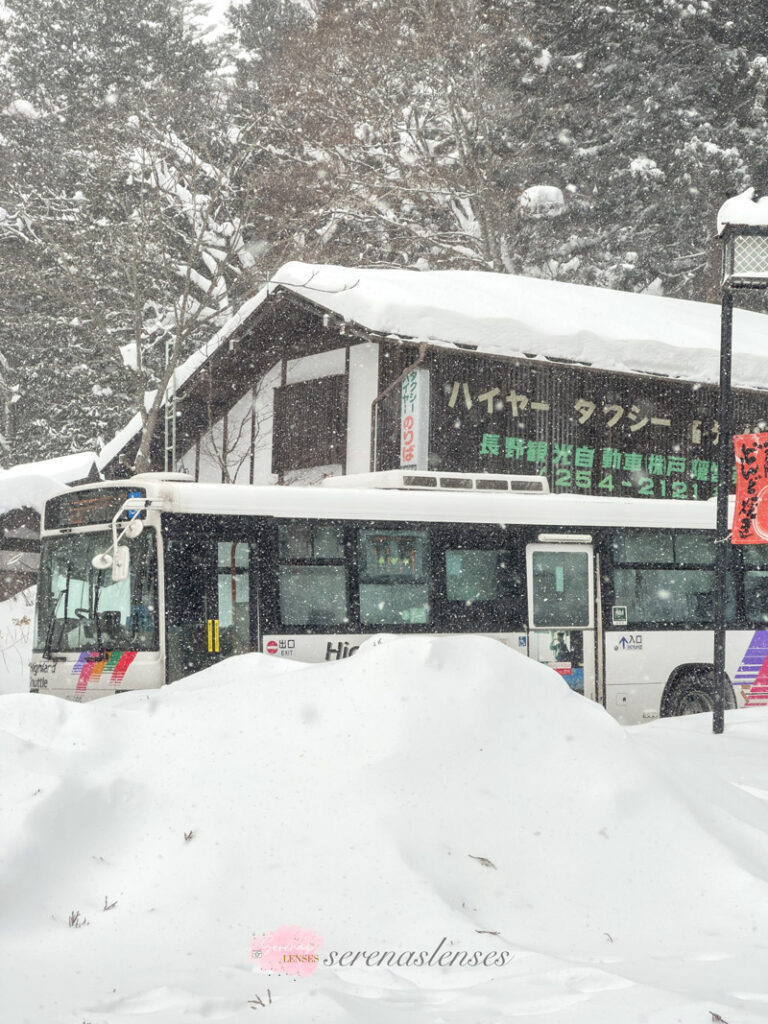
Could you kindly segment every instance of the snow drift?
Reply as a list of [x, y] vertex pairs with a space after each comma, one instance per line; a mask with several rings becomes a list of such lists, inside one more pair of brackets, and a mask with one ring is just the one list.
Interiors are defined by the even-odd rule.
[[[493, 1021], [546, 1014], [549, 1021], [702, 1021], [709, 1009], [750, 1022], [768, 1009], [765, 979], [768, 878], [768, 711], [733, 712], [724, 737], [711, 737], [707, 717], [624, 730], [599, 707], [574, 694], [556, 674], [489, 639], [413, 637], [370, 641], [349, 661], [304, 667], [255, 654], [234, 658], [170, 688], [79, 705], [40, 695], [3, 696], [0, 790], [5, 805], [0, 890], [5, 1020], [44, 1022], [251, 1020], [254, 1008], [276, 1021]], [[345, 967], [320, 963], [308, 978], [263, 973], [249, 956], [251, 941], [284, 925], [308, 929], [322, 937], [322, 951], [431, 950], [444, 938], [446, 950], [509, 951], [504, 967]]]

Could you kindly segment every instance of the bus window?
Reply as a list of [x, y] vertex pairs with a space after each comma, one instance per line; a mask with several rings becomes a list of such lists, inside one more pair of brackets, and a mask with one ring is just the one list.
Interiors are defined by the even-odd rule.
[[744, 565], [744, 601], [746, 625], [752, 628], [765, 629], [768, 622], [768, 554], [763, 545], [746, 545], [742, 549]]
[[439, 628], [454, 631], [481, 631], [499, 632], [524, 628], [527, 618], [523, 586], [521, 556], [500, 545], [509, 543], [509, 537], [500, 536], [500, 531], [471, 528], [453, 529], [446, 538], [446, 546], [441, 555], [445, 572], [443, 595], [439, 610]]
[[654, 530], [627, 530], [615, 533], [612, 540], [613, 561], [618, 564], [670, 564], [674, 562], [672, 533], [668, 531]]
[[313, 626], [317, 627], [345, 625], [349, 620], [347, 574], [343, 530], [341, 525], [301, 521], [279, 525], [278, 543], [280, 562], [278, 576], [280, 619], [283, 626]]
[[[614, 603], [627, 608], [627, 625], [677, 625], [703, 628], [712, 624], [714, 616], [714, 571], [714, 545], [712, 535], [699, 532], [630, 530], [614, 536], [612, 549], [615, 566], [613, 573]], [[729, 573], [726, 615], [729, 622], [735, 621], [737, 607], [733, 574]]]
[[499, 577], [500, 571], [506, 567], [505, 551], [462, 550], [450, 550], [445, 552], [446, 584], [446, 597], [449, 602], [460, 602], [464, 605], [470, 607], [477, 603], [486, 603], [495, 601], [500, 597], [502, 585]]
[[536, 627], [556, 626], [581, 627], [588, 628], [590, 624], [589, 589], [589, 557], [586, 551], [544, 551], [533, 551], [532, 561], [533, 577], [533, 612], [532, 625]]
[[426, 624], [430, 622], [428, 531], [384, 530], [361, 529], [359, 537], [359, 589], [361, 622], [365, 625], [383, 625]]
[[221, 653], [226, 656], [245, 652], [251, 649], [250, 639], [249, 590], [249, 547], [247, 543], [232, 541], [219, 541], [217, 562], [218, 612]]
[[154, 531], [145, 531], [131, 546], [130, 570], [128, 579], [113, 582], [110, 571], [94, 569], [91, 559], [106, 548], [108, 542], [104, 533], [69, 534], [44, 539], [42, 547], [35, 648], [39, 650], [49, 646], [54, 650], [68, 652], [91, 647], [140, 651], [156, 650], [158, 646], [156, 539]]

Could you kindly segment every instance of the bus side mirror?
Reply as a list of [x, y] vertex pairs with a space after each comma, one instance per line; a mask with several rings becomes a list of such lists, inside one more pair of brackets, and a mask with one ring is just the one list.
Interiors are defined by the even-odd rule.
[[134, 539], [140, 535], [144, 529], [144, 525], [143, 521], [137, 518], [133, 518], [125, 526], [123, 530], [123, 536], [129, 539]]
[[117, 545], [114, 550], [114, 554], [112, 562], [112, 580], [118, 582], [127, 579], [129, 574], [130, 558], [130, 549], [126, 546]]

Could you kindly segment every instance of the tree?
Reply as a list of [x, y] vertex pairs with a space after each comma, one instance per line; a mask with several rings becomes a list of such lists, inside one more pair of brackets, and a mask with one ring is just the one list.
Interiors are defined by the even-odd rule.
[[[230, 125], [210, 71], [216, 61], [197, 36], [188, 0], [143, 0], [125, 9], [108, 0], [85, 6], [68, 0], [10, 0], [11, 18], [2, 24], [9, 55], [0, 72], [2, 145], [0, 149], [0, 203], [8, 214], [0, 223], [0, 236], [10, 268], [0, 286], [6, 354], [22, 379], [16, 458], [35, 458], [102, 444], [136, 407], [145, 415], [144, 390], [163, 386], [166, 341], [173, 360], [190, 350], [211, 328], [207, 312], [214, 304], [219, 319], [226, 315], [232, 251], [243, 245], [237, 217], [229, 210], [239, 185], [201, 154], [208, 152], [223, 166], [233, 164], [235, 145], [227, 134]], [[126, 366], [119, 353], [132, 343], [137, 357]], [[157, 422], [150, 406], [146, 428]]]
[[498, 141], [500, 120], [513, 132], [516, 99], [510, 90], [495, 83], [489, 73], [505, 42], [516, 37], [514, 24], [480, 0], [450, 0], [438, 6], [431, 0], [417, 0], [405, 5], [387, 0], [380, 4], [337, 2], [324, 5], [314, 25], [286, 42], [285, 59], [266, 65], [258, 94], [246, 91], [241, 100], [252, 114], [256, 103], [265, 126], [263, 148], [270, 155], [254, 171], [254, 187], [271, 203], [277, 197], [288, 216], [269, 226], [275, 253], [300, 246], [311, 259], [333, 251], [341, 261], [406, 264], [426, 259], [431, 265], [503, 268], [510, 218], [505, 177], [507, 140]]
[[[40, 270], [44, 268], [47, 296], [55, 307], [76, 318], [98, 345], [101, 388], [106, 397], [114, 396], [114, 382], [127, 387], [132, 410], [142, 417], [142, 433], [135, 468], [138, 473], [149, 468], [150, 450], [165, 399], [180, 361], [234, 313], [229, 289], [250, 262], [236, 211], [238, 163], [249, 155], [225, 138], [218, 155], [227, 159], [226, 166], [217, 166], [173, 132], [133, 118], [115, 144], [115, 157], [111, 168], [112, 188], [79, 190], [74, 196], [16, 196], [29, 226], [27, 240], [38, 250]], [[106, 164], [100, 163], [98, 173], [103, 177]]]
[[0, 23], [6, 54], [2, 72], [17, 96], [41, 113], [54, 114], [72, 124], [90, 123], [94, 111], [112, 107], [157, 110], [173, 97], [177, 102], [199, 87], [204, 76], [215, 68], [215, 56], [202, 40], [195, 26], [195, 15], [201, 5], [190, 0], [133, 0], [129, 5], [110, 0], [6, 0], [8, 17]]

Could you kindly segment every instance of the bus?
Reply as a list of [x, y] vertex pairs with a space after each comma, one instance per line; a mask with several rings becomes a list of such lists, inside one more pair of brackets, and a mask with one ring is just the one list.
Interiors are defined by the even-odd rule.
[[[71, 489], [50, 499], [44, 509], [30, 689], [81, 701], [115, 693], [160, 687], [231, 656], [251, 651], [310, 663], [352, 657], [366, 638], [379, 634], [480, 634], [498, 639], [524, 656], [549, 665], [575, 691], [601, 704], [622, 724], [710, 710], [713, 704], [713, 600], [715, 503], [551, 494], [544, 478], [390, 470], [358, 477], [335, 477], [309, 488], [196, 483], [182, 474], [148, 474]], [[768, 547], [734, 546], [729, 555], [726, 707], [765, 704], [768, 699]]]

